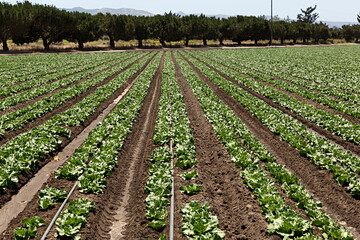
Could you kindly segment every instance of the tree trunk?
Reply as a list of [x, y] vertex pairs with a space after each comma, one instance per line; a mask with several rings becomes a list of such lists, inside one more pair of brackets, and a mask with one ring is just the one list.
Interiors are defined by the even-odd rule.
[[236, 42], [237, 42], [240, 47], [241, 45], [241, 40], [237, 40]]
[[138, 48], [142, 48], [143, 46], [143, 40], [142, 39], [138, 39]]
[[281, 45], [284, 45], [284, 38], [281, 38]]
[[221, 38], [219, 40], [221, 46], [223, 46], [224, 45], [223, 40], [225, 39]]
[[295, 43], [296, 45], [297, 40], [295, 37], [293, 40], [294, 45]]
[[110, 44], [110, 48], [114, 49], [115, 48], [115, 44], [114, 39], [112, 36], [109, 36]]
[[206, 38], [203, 38], [203, 45], [206, 46], [207, 46], [207, 42]]
[[189, 43], [189, 38], [187, 36], [185, 39], [185, 46], [188, 47]]
[[255, 45], [258, 45], [258, 40], [259, 39], [255, 38]]
[[83, 50], [84, 46], [84, 43], [82, 41], [78, 41], [78, 48], [79, 50]]
[[162, 47], [166, 47], [166, 44], [164, 40], [162, 39], [160, 39], [160, 44], [161, 42]]
[[3, 47], [3, 51], [9, 51], [9, 49], [7, 43], [7, 39], [2, 39]]
[[43, 45], [45, 50], [48, 51], [50, 50], [50, 45], [45, 37], [42, 38], [43, 42]]

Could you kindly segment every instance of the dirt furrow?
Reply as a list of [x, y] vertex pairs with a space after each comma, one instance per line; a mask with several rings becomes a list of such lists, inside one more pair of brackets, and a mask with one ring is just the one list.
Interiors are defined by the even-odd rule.
[[[212, 213], [218, 217], [220, 224], [220, 229], [224, 230], [226, 234], [226, 239], [278, 239], [278, 236], [267, 236], [267, 224], [257, 200], [247, 188], [239, 174], [240, 170], [231, 162], [230, 158], [223, 145], [217, 138], [211, 124], [206, 117], [196, 97], [188, 85], [181, 72], [180, 66], [176, 63], [176, 74], [183, 93], [186, 107], [189, 117], [191, 127], [195, 141], [194, 143], [197, 151], [197, 159], [198, 163], [195, 168], [199, 175], [195, 183], [203, 185], [203, 191], [192, 197], [188, 197], [183, 194], [176, 195], [175, 202], [176, 200], [175, 212], [178, 213], [181, 207], [192, 200], [209, 201]], [[175, 191], [186, 182], [180, 178], [181, 171], [176, 168], [175, 175]], [[177, 214], [175, 220], [176, 232], [181, 233], [181, 215]], [[174, 239], [184, 239], [179, 235], [175, 235]]]
[[[53, 157], [57, 155], [61, 151], [74, 139], [88, 126], [116, 99], [128, 86], [132, 84], [132, 83], [141, 73], [148, 65], [150, 63], [154, 56], [147, 61], [141, 69], [128, 79], [126, 83], [105, 101], [101, 103], [99, 107], [94, 111], [81, 126], [71, 127], [70, 129], [72, 132], [70, 140], [66, 138], [61, 138], [62, 142], [58, 152], [51, 153], [47, 156], [45, 156], [43, 160], [39, 161], [38, 164], [34, 170], [26, 173], [28, 174], [19, 176], [19, 181], [15, 187], [11, 189], [6, 189], [0, 197], [0, 207], [2, 207], [5, 203], [9, 201], [13, 195], [17, 193], [21, 188], [24, 185], [44, 166], [48, 163], [53, 160]], [[68, 107], [70, 107], [74, 104], [70, 104], [72, 105]]]
[[301, 183], [305, 185], [307, 190], [313, 195], [315, 199], [322, 202], [325, 210], [329, 214], [342, 225], [347, 226], [358, 238], [360, 230], [360, 222], [357, 220], [360, 219], [360, 201], [355, 199], [333, 180], [333, 176], [329, 171], [317, 169], [307, 158], [300, 156], [299, 151], [295, 150], [284, 141], [281, 141], [279, 136], [275, 135], [253, 115], [233, 98], [203, 75], [195, 66], [190, 63], [194, 70], [201, 78], [214, 92], [223, 102], [227, 104], [246, 125], [253, 135], [259, 139], [266, 147], [270, 153], [274, 155], [280, 164], [284, 164], [290, 172], [293, 172], [299, 178]]
[[151, 84], [148, 92], [146, 96], [141, 110], [134, 124], [131, 132], [125, 141], [125, 145], [119, 154], [118, 159], [119, 164], [108, 181], [108, 186], [104, 193], [95, 203], [97, 207], [96, 213], [90, 215], [89, 220], [83, 235], [85, 239], [137, 239], [158, 238], [158, 233], [147, 226], [147, 222], [145, 218], [145, 206], [144, 202], [146, 195], [143, 190], [146, 182], [149, 168], [148, 160], [154, 147], [152, 136], [155, 126], [158, 109], [158, 102], [160, 98], [161, 91], [161, 73], [163, 68], [164, 58], [164, 54], [158, 69]]

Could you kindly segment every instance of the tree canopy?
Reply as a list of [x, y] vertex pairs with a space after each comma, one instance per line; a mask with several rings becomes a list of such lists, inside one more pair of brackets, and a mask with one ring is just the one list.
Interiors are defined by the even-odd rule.
[[[0, 2], [0, 38], [4, 52], [9, 50], [7, 41], [11, 39], [16, 44], [22, 44], [41, 40], [45, 50], [49, 50], [51, 44], [67, 40], [78, 44], [79, 49], [83, 49], [85, 43], [101, 38], [108, 39], [111, 48], [115, 48], [116, 41], [121, 40], [125, 41], [137, 39], [139, 48], [143, 47], [143, 41], [150, 38], [159, 40], [162, 46], [166, 47], [168, 42], [184, 40], [185, 47], [189, 45], [190, 40], [195, 39], [201, 40], [206, 47], [208, 40], [217, 40], [223, 45], [225, 40], [232, 40], [240, 45], [244, 41], [250, 40], [257, 44], [261, 40], [270, 41], [270, 21], [263, 16], [236, 16], [225, 18], [208, 17], [203, 14], [195, 15], [180, 16], [171, 12], [149, 17], [109, 14], [111, 13], [93, 15], [79, 12], [68, 12], [49, 5], [33, 4], [25, 0], [14, 5]], [[316, 42], [327, 39], [332, 36], [345, 39], [349, 41], [359, 41], [359, 25], [344, 26], [340, 29], [331, 29], [323, 23], [315, 23], [319, 16], [315, 11], [317, 6], [309, 7], [305, 10], [301, 9], [297, 21], [274, 19], [273, 28], [274, 39], [284, 44], [287, 39], [295, 43], [300, 40], [306, 42], [312, 39]], [[360, 23], [360, 12], [357, 18]]]

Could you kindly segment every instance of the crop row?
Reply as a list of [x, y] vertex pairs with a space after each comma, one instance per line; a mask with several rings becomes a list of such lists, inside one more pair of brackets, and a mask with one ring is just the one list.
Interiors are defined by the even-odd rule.
[[224, 51], [224, 55], [228, 56], [236, 56], [237, 62], [247, 65], [250, 63], [255, 66], [267, 69], [273, 69], [280, 73], [289, 75], [306, 80], [306, 81], [338, 89], [342, 89], [348, 91], [356, 93], [360, 93], [360, 87], [358, 80], [360, 76], [358, 70], [359, 54], [359, 48], [356, 46], [343, 46], [339, 47], [303, 49], [270, 49], [266, 51], [259, 50], [243, 51], [240, 54], [239, 51]]
[[[106, 178], [110, 176], [118, 161], [117, 156], [123, 145], [126, 137], [132, 128], [132, 125], [140, 111], [144, 98], [148, 91], [151, 80], [153, 77], [159, 63], [159, 57], [156, 57], [141, 74], [137, 79], [128, 93], [119, 103], [89, 134], [82, 145], [76, 149], [70, 160], [63, 165], [56, 173], [56, 178], [65, 178], [69, 180], [78, 179], [78, 185], [81, 192], [98, 194], [103, 192], [107, 184]], [[86, 198], [81, 198], [71, 201], [66, 209], [55, 222], [57, 226], [55, 237], [59, 238], [80, 239], [80, 231], [85, 225], [90, 212], [94, 211], [95, 207], [94, 202], [90, 201]], [[41, 210], [45, 211], [55, 206], [55, 202], [63, 199], [67, 196], [65, 191], [47, 187], [40, 191], [38, 205]], [[25, 228], [17, 228], [15, 231], [15, 236], [28, 232], [36, 236], [36, 228], [35, 232]], [[66, 170], [75, 170], [70, 173]]]
[[1, 65], [0, 70], [0, 76], [1, 84], [4, 82], [6, 84], [1, 86], [5, 86], [13, 84], [17, 82], [21, 82], [28, 77], [34, 77], [38, 74], [42, 75], [52, 71], [53, 68], [56, 68], [64, 63], [70, 63], [80, 62], [87, 57], [81, 54], [70, 55], [58, 55], [54, 54], [52, 55], [34, 55], [2, 56], [0, 61]]
[[[132, 126], [139, 113], [151, 82], [159, 65], [160, 55], [157, 55], [139, 77], [135, 82], [128, 94], [120, 102], [106, 118], [98, 124], [96, 128], [91, 131], [82, 146], [76, 149], [70, 160], [56, 173], [57, 177], [74, 178], [78, 178], [80, 191], [86, 193], [91, 193], [98, 194], [103, 192], [107, 185], [107, 178], [110, 176], [118, 161], [117, 157], [119, 152], [122, 148], [127, 135], [131, 132]], [[80, 232], [76, 224], [72, 224], [71, 218], [76, 218], [80, 214], [74, 214], [66, 223], [62, 223], [63, 228], [67, 230], [67, 234], [59, 235], [59, 223], [57, 229], [57, 236], [73, 237], [75, 232]], [[77, 172], [66, 172], [75, 168]], [[56, 221], [61, 223], [60, 218]]]
[[[101, 193], [105, 187], [106, 178], [111, 172], [113, 168], [109, 166], [115, 164], [118, 151], [123, 147], [123, 142], [130, 131], [133, 122], [136, 118], [141, 107], [144, 96], [148, 88], [150, 79], [154, 71], [158, 65], [158, 57], [153, 60], [136, 81], [128, 94], [116, 107], [95, 129], [90, 132], [88, 137], [80, 147], [75, 152], [72, 156], [56, 173], [57, 178], [74, 179], [79, 179], [81, 189], [85, 192]], [[96, 168], [104, 170], [110, 170], [101, 174], [96, 172]], [[97, 166], [98, 162], [102, 160], [103, 167]], [[89, 157], [93, 160], [88, 164]], [[103, 161], [107, 159], [108, 163]], [[120, 86], [125, 82], [121, 82]]]
[[[259, 70], [238, 65], [234, 59], [228, 59], [228, 56], [221, 56], [217, 55], [216, 57], [217, 61], [243, 73], [250, 75], [261, 80], [269, 83], [279, 88], [296, 94], [303, 97], [330, 107], [353, 117], [360, 118], [360, 112], [359, 107], [360, 95], [343, 90], [317, 84], [316, 83], [297, 78], [292, 77], [288, 75], [279, 73], [270, 69], [265, 71], [268, 73], [263, 73], [264, 69], [260, 73]], [[275, 75], [282, 78], [282, 79], [271, 77]], [[315, 90], [317, 91], [309, 91], [309, 89]], [[351, 102], [347, 101], [351, 99]]]
[[202, 55], [211, 57], [215, 62], [215, 60], [243, 73], [247, 74], [280, 88], [297, 94], [301, 96], [330, 107], [351, 116], [358, 118], [360, 117], [359, 102], [360, 104], [360, 95], [352, 93], [348, 91], [328, 86], [321, 85], [313, 82], [293, 77], [287, 74], [277, 72], [276, 70], [270, 69], [265, 69], [263, 66], [260, 70], [257, 65], [251, 67], [238, 64], [236, 58], [231, 58], [231, 56], [217, 54], [215, 59], [215, 55], [205, 53], [201, 52]]
[[[255, 71], [259, 73], [265, 74], [269, 76], [274, 76], [281, 79], [303, 87], [307, 89], [314, 90], [315, 94], [317, 92], [330, 96], [331, 99], [338, 98], [346, 101], [350, 101], [354, 103], [360, 103], [360, 95], [355, 93], [354, 93], [332, 86], [323, 85], [312, 81], [306, 80], [300, 78], [294, 77], [288, 74], [279, 72], [273, 69], [262, 66], [261, 69], [256, 65], [252, 65], [251, 67], [237, 64], [239, 66], [243, 67], [243, 71], [245, 69], [252, 70], [245, 73], [251, 74]], [[317, 100], [317, 101], [327, 105], [338, 103], [326, 98], [322, 99]], [[236, 59], [232, 58], [231, 62], [236, 63]], [[316, 99], [315, 96], [318, 96], [313, 94], [313, 98]], [[279, 81], [274, 81], [275, 84]], [[228, 55], [227, 57], [231, 59]]]
[[[308, 239], [315, 239], [312, 233], [312, 229], [309, 222], [304, 220], [302, 216], [295, 213], [285, 202], [274, 185], [274, 180], [280, 185], [283, 190], [292, 199], [298, 203], [298, 207], [304, 209], [311, 220], [312, 225], [320, 228], [323, 236], [328, 239], [353, 239], [351, 233], [344, 228], [339, 226], [329, 215], [322, 211], [320, 202], [315, 202], [313, 198], [295, 176], [287, 171], [285, 166], [276, 163], [276, 159], [266, 149], [251, 133], [240, 119], [236, 117], [235, 113], [219, 99], [205, 83], [201, 81], [187, 64], [179, 56], [177, 59], [188, 82], [199, 102], [207, 117], [212, 124], [219, 140], [222, 141], [236, 166], [242, 168], [241, 175], [245, 183], [258, 199], [267, 220], [269, 224], [268, 229], [269, 234], [277, 233], [285, 238]], [[274, 179], [269, 178], [264, 168], [268, 170]], [[259, 163], [259, 160], [265, 163], [263, 168]]]
[[[71, 70], [75, 73], [74, 75], [66, 76], [69, 74], [64, 75], [65, 77], [57, 81], [34, 88], [28, 90], [8, 97], [0, 100], [0, 111], [4, 110], [16, 105], [16, 104], [24, 102], [33, 99], [37, 97], [48, 93], [62, 87], [66, 86], [83, 78], [88, 77], [93, 74], [94, 74], [114, 65], [114, 60], [110, 61], [107, 61], [103, 63], [96, 67], [96, 65], [92, 66], [94, 68], [75, 74], [78, 71], [75, 69]], [[123, 58], [117, 59], [118, 60], [125, 59], [126, 55], [124, 55]]]
[[92, 64], [95, 62], [100, 62], [112, 59], [114, 59], [118, 53], [113, 53], [109, 54], [64, 54], [58, 55], [54, 54], [52, 58], [48, 55], [37, 56], [35, 59], [34, 56], [17, 56], [12, 58], [18, 62], [13, 63], [14, 68], [18, 63], [20, 65], [13, 70], [9, 67], [6, 72], [0, 72], [0, 77], [1, 81], [0, 86], [5, 87], [15, 84], [21, 84], [21, 83], [35, 78], [39, 78], [44, 76], [49, 75], [73, 68], [81, 66], [87, 64]]
[[37, 127], [28, 132], [19, 135], [0, 148], [0, 189], [12, 187], [18, 180], [19, 175], [35, 167], [38, 161], [42, 159], [48, 154], [53, 152], [58, 149], [61, 143], [60, 137], [65, 137], [69, 138], [71, 134], [69, 127], [74, 126], [78, 126], [84, 122], [100, 105], [104, 101], [117, 91], [128, 78], [133, 75], [143, 66], [146, 59], [136, 63], [130, 68], [120, 74], [85, 98], [80, 102], [64, 112], [54, 116], [44, 124]]
[[[75, 98], [91, 88], [104, 81], [109, 77], [126, 67], [130, 63], [127, 61], [125, 61], [112, 68], [109, 69], [97, 75], [87, 79], [70, 87], [66, 88], [27, 106], [19, 109], [7, 114], [0, 116], [0, 137], [5, 134], [6, 131], [16, 129], [20, 127], [24, 124], [35, 119], [40, 117], [49, 112], [62, 105], [66, 102], [70, 100]], [[60, 80], [63, 84], [76, 79], [81, 76]], [[44, 85], [43, 90], [48, 89]], [[83, 74], [89, 74], [88, 72]], [[89, 70], [92, 72], [94, 70]]]
[[[31, 79], [29, 80], [16, 85], [6, 86], [8, 87], [2, 87], [0, 90], [0, 97], [8, 96], [16, 93], [21, 91], [36, 87], [41, 86], [47, 83], [75, 73], [87, 70], [97, 66], [97, 65], [108, 62], [110, 60], [104, 59], [100, 60], [102, 61], [85, 61], [85, 64], [78, 66], [74, 68], [67, 69], [63, 69], [57, 73], [53, 74], [48, 74], [42, 77], [38, 78]], [[114, 61], [118, 57], [114, 56], [113, 57], [110, 61]]]
[[324, 128], [348, 141], [353, 142], [359, 145], [360, 143], [360, 124], [353, 123], [343, 118], [342, 116], [331, 113], [324, 110], [318, 109], [312, 105], [301, 101], [269, 86], [268, 86], [263, 83], [256, 81], [249, 77], [241, 75], [235, 71], [217, 63], [212, 62], [208, 59], [204, 59], [204, 62], [210, 63], [213, 67], [247, 87], [256, 92], [270, 99], [281, 106], [292, 111], [296, 114], [305, 118], [306, 119], [315, 123], [321, 127]]
[[327, 169], [334, 174], [335, 180], [342, 186], [346, 187], [354, 197], [360, 195], [360, 182], [357, 176], [354, 172], [359, 172], [359, 159], [350, 153], [343, 150], [337, 145], [333, 144], [328, 140], [313, 132], [309, 132], [305, 126], [290, 116], [277, 109], [270, 106], [264, 102], [218, 74], [211, 70], [205, 65], [194, 59], [190, 59], [201, 71], [207, 77], [230, 95], [234, 97], [239, 103], [245, 107], [275, 134], [280, 135], [281, 140], [288, 142], [290, 146], [298, 150], [300, 154], [307, 157], [320, 169]]

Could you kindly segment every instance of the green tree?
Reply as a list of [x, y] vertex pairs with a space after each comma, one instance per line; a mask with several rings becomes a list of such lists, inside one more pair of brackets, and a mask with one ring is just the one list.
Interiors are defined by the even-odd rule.
[[45, 50], [49, 50], [51, 44], [55, 42], [59, 42], [63, 40], [65, 36], [71, 32], [72, 24], [72, 18], [70, 13], [64, 10], [60, 10], [53, 6], [43, 5], [35, 4], [37, 5], [33, 5], [31, 13], [31, 19], [30, 19], [32, 26], [32, 34], [43, 40], [43, 45]]
[[329, 38], [331, 37], [331, 32], [328, 26], [325, 24], [321, 22], [320, 23], [316, 23], [311, 25], [311, 35], [312, 37], [315, 41], [315, 43], [319, 43], [320, 38], [321, 39], [325, 41]]
[[96, 15], [96, 17], [97, 21], [100, 28], [101, 32], [109, 37], [110, 42], [110, 46], [111, 48], [115, 48], [115, 41], [122, 40], [128, 41], [129, 40], [133, 39], [134, 35], [134, 28], [135, 30], [134, 24], [130, 19], [130, 17], [125, 15], [113, 15], [109, 13], [105, 14], [100, 13]]
[[317, 5], [313, 6], [315, 7], [309, 7], [305, 10], [301, 9], [301, 11], [302, 13], [297, 15], [297, 17], [298, 21], [312, 24], [313, 23], [318, 19], [319, 15], [318, 13], [314, 13], [317, 7]]
[[134, 36], [138, 41], [138, 47], [141, 48], [143, 47], [143, 40], [147, 39], [150, 37], [149, 20], [150, 22], [149, 17], [140, 16], [138, 17], [132, 17], [132, 19], [134, 26]]
[[274, 39], [280, 39], [282, 46], [284, 43], [285, 39], [289, 37], [289, 23], [285, 21], [274, 21], [273, 24], [273, 29]]
[[162, 16], [163, 15], [156, 15], [151, 18], [150, 22], [151, 36], [155, 38], [158, 38], [162, 46], [162, 47], [166, 47], [166, 42], [173, 41], [179, 41], [182, 39], [181, 28], [181, 17], [171, 12], [168, 13], [166, 13]]
[[7, 40], [9, 40], [12, 34], [13, 30], [14, 23], [16, 22], [15, 17], [15, 7], [7, 3], [0, 2], [0, 36], [3, 46], [3, 50], [5, 51], [9, 51]]
[[66, 37], [67, 40], [72, 42], [76, 42], [78, 43], [78, 47], [80, 50], [84, 48], [84, 43], [97, 40], [100, 36], [100, 31], [95, 19], [92, 15], [88, 13], [73, 12], [71, 13], [72, 21], [71, 28], [69, 33]]
[[266, 17], [250, 17], [246, 18], [248, 23], [247, 25], [250, 38], [255, 41], [255, 45], [258, 45], [258, 40], [262, 40], [269, 39], [270, 35], [270, 30], [268, 22], [265, 18]]
[[354, 40], [354, 34], [352, 26], [348, 25], [343, 25], [342, 28], [342, 34], [346, 41], [349, 42]]
[[187, 15], [182, 17], [181, 20], [181, 33], [183, 37], [184, 39], [185, 37], [185, 46], [187, 46], [189, 45], [189, 41], [194, 38], [195, 34], [196, 36], [195, 30], [194, 28], [197, 20], [197, 16], [192, 14], [191, 15]]

